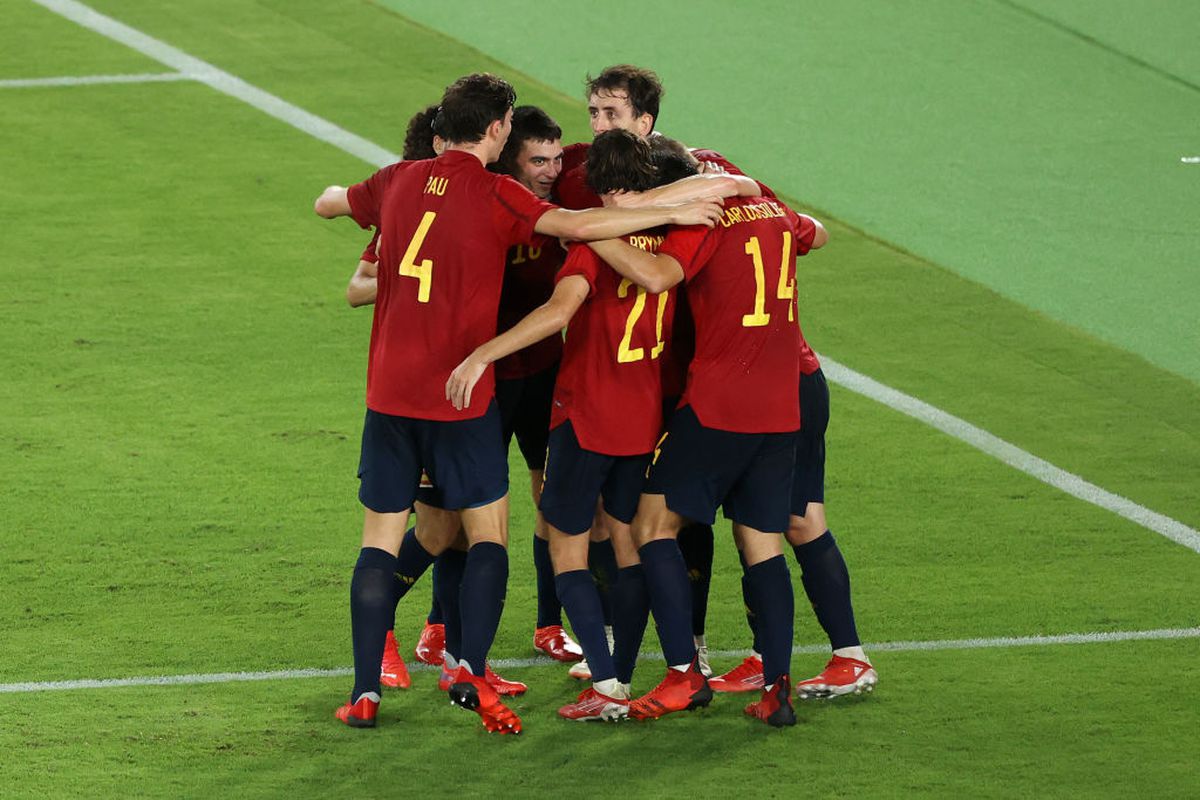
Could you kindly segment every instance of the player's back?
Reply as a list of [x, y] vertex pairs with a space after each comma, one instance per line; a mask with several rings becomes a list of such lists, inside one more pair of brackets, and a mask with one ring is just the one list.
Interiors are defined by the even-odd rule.
[[690, 405], [704, 426], [730, 431], [756, 433], [793, 431], [799, 428], [798, 390], [801, 343], [795, 303], [795, 254], [808, 251], [816, 230], [783, 204], [765, 197], [727, 199], [724, 216], [713, 229], [687, 228], [673, 231], [659, 251], [675, 258], [683, 268], [687, 279], [687, 299], [694, 319], [696, 344], [682, 403]]
[[[530, 239], [537, 217], [552, 206], [539, 200], [510, 178], [488, 172], [474, 154], [452, 150], [435, 159], [395, 164], [351, 189], [349, 196], [356, 220], [380, 227], [378, 287], [368, 369], [367, 407], [388, 414], [438, 420], [469, 419], [486, 411], [486, 403], [473, 404], [459, 413], [444, 397], [444, 385], [452, 369], [476, 347], [494, 336], [507, 248]], [[488, 399], [494, 390], [492, 369], [487, 370], [477, 389]]]

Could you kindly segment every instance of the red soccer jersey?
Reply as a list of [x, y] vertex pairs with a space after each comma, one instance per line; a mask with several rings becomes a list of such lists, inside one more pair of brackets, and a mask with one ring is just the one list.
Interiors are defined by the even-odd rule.
[[819, 361], [815, 353], [808, 344], [805, 339], [801, 327], [800, 334], [800, 371], [802, 375], [810, 375], [816, 372], [820, 367]]
[[690, 405], [703, 425], [710, 428], [743, 433], [790, 432], [800, 428], [798, 394], [801, 339], [796, 315], [794, 254], [808, 253], [815, 235], [814, 225], [777, 201], [760, 197], [727, 199], [723, 217], [714, 228], [693, 227], [673, 229], [658, 251], [677, 260], [685, 272], [688, 299], [696, 329], [696, 350], [690, 366], [681, 405]]
[[378, 230], [376, 230], [367, 246], [361, 255], [360, 260], [375, 264], [378, 264], [378, 254], [377, 250], [380, 234]]
[[[518, 245], [508, 251], [500, 303], [497, 333], [502, 333], [515, 325], [530, 312], [547, 301], [553, 292], [555, 277], [565, 258], [565, 252], [556, 240], [539, 237], [539, 241], [526, 245]], [[500, 360], [495, 363], [495, 375], [498, 380], [518, 379], [539, 373], [549, 368], [561, 359], [563, 344], [561, 332], [556, 333]]]
[[[717, 151], [706, 149], [693, 149], [692, 153], [699, 161], [713, 163], [719, 165], [729, 174], [745, 176], [744, 172]], [[775, 193], [766, 185], [755, 179], [759, 187], [761, 196], [771, 199], [776, 199]]]
[[473, 154], [452, 149], [436, 159], [403, 162], [385, 167], [365, 181], [349, 188], [348, 198], [354, 219], [363, 227], [374, 226], [380, 229], [378, 284], [368, 363], [367, 406], [380, 413], [440, 421], [468, 419], [483, 415], [494, 392], [493, 370], [487, 369], [474, 391], [479, 399], [460, 412], [445, 398], [445, 384], [452, 370], [479, 345], [494, 337], [506, 254], [510, 246], [531, 241], [537, 220], [555, 205], [542, 201], [512, 178], [487, 171]]
[[[645, 290], [622, 278], [585, 245], [572, 245], [558, 280], [577, 274], [588, 280], [590, 294], [569, 323], [562, 362], [555, 387], [551, 421], [551, 429], [570, 419], [581, 446], [587, 450], [613, 456], [637, 455], [652, 451], [662, 429], [661, 358], [671, 335], [674, 291], [648, 296]], [[662, 231], [650, 231], [623, 237], [635, 246], [653, 251], [663, 239]]]

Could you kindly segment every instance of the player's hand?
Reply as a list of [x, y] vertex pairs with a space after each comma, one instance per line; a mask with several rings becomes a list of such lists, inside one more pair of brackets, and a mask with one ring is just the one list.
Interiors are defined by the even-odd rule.
[[707, 227], [714, 227], [716, 223], [723, 215], [723, 206], [720, 199], [708, 199], [695, 201], [677, 206], [672, 213], [672, 224], [679, 225], [703, 225]]
[[472, 391], [486, 369], [487, 364], [473, 353], [461, 362], [452, 372], [446, 384], [446, 397], [458, 411], [469, 407]]
[[642, 193], [638, 192], [622, 191], [610, 192], [607, 197], [610, 201], [611, 205], [620, 208], [637, 208], [645, 205]]
[[701, 161], [697, 169], [700, 174], [726, 174], [726, 169], [721, 164], [709, 161]]

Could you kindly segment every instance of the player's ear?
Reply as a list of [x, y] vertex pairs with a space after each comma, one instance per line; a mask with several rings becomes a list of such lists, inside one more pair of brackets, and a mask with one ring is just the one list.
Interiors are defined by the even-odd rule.
[[644, 113], [636, 119], [637, 134], [643, 137], [647, 137], [653, 132], [654, 124], [654, 119], [650, 113]]

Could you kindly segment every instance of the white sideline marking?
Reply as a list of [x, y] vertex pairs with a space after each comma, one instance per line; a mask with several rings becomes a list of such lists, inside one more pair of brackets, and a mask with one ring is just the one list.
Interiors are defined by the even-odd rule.
[[249, 84], [233, 75], [98, 12], [74, 0], [32, 0], [40, 5], [82, 26], [127, 46], [221, 92], [236, 98], [314, 137], [378, 167], [399, 161], [399, 156], [336, 125]]
[[[1130, 641], [1200, 638], [1200, 627], [1186, 628], [1035, 636], [919, 641], [903, 641], [863, 644], [865, 650], [877, 652], [928, 651], [1085, 644]], [[168, 686], [352, 676], [353, 668], [334, 668], [176, 675], [111, 679], [34, 682], [0, 684], [0, 694], [86, 689], [99, 689], [146, 686]], [[498, 670], [539, 666], [565, 666], [544, 656], [530, 659], [499, 659], [489, 662]], [[709, 651], [710, 658], [743, 658], [751, 654], [749, 650]], [[795, 654], [829, 653], [829, 645], [801, 645], [792, 649]], [[408, 665], [411, 672], [431, 672], [438, 668], [418, 663]], [[660, 653], [641, 653], [639, 661], [663, 661]]]
[[1200, 533], [1182, 523], [1101, 488], [1021, 449], [980, 428], [911, 396], [889, 387], [821, 355], [822, 370], [831, 381], [923, 422], [992, 456], [1008, 465], [1066, 493], [1132, 521], [1200, 554]]
[[[830, 359], [822, 357], [824, 372], [834, 382], [915, 418], [1073, 496], [1115, 513], [1200, 554], [1200, 532], [1179, 522], [1105, 490], [1028, 453], [965, 421], [845, 367]], [[399, 160], [399, 156], [175, 48], [99, 13], [74, 0], [33, 0], [38, 4], [98, 33], [128, 46], [175, 69], [369, 163], [381, 167]]]
[[155, 82], [168, 82], [194, 79], [190, 76], [182, 73], [169, 73], [112, 75], [71, 76], [23, 79], [0, 79], [0, 88], [56, 87], [107, 84], [125, 84]]

